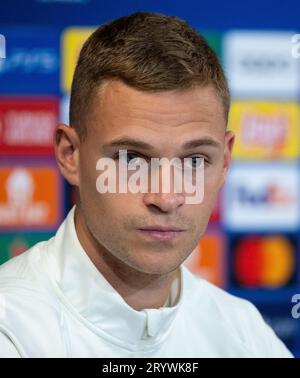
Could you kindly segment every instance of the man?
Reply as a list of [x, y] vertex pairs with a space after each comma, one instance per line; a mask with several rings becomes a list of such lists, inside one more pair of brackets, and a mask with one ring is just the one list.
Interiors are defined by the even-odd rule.
[[[265, 323], [255, 307], [247, 301], [236, 298], [190, 273], [182, 264], [195, 248], [204, 233], [218, 193], [224, 183], [231, 158], [234, 136], [226, 128], [230, 99], [227, 82], [217, 57], [202, 37], [178, 18], [148, 13], [136, 13], [99, 27], [88, 39], [81, 50], [72, 85], [70, 108], [70, 126], [58, 125], [55, 134], [55, 154], [61, 172], [68, 182], [77, 187], [77, 202], [53, 239], [39, 243], [19, 257], [13, 259], [0, 268], [1, 319], [0, 356], [15, 357], [290, 357], [290, 353]], [[187, 201], [188, 193], [174, 190], [174, 185], [170, 191], [99, 192], [100, 159], [107, 159], [124, 168], [123, 150], [130, 163], [147, 163], [154, 158], [178, 159], [187, 162], [193, 173], [195, 159], [204, 161], [203, 200], [192, 204]], [[108, 180], [116, 172], [108, 171]]]

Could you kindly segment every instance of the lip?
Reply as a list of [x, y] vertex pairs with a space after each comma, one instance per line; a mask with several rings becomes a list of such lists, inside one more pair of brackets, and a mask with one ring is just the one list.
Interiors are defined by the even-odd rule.
[[171, 226], [167, 227], [158, 225], [152, 225], [154, 226], [149, 226], [140, 228], [140, 230], [152, 231], [169, 232], [179, 232], [184, 231], [183, 229], [176, 227]]
[[150, 227], [139, 229], [138, 231], [146, 237], [161, 241], [171, 241], [175, 239], [178, 235], [182, 234], [183, 230], [176, 227], [168, 228], [170, 227], [152, 226], [154, 227]]

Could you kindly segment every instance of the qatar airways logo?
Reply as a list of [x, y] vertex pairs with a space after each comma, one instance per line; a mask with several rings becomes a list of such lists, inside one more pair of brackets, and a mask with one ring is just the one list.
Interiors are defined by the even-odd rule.
[[[164, 157], [147, 159], [138, 156], [128, 162], [129, 155], [127, 150], [119, 150], [119, 158], [117, 161], [111, 158], [100, 158], [96, 164], [96, 170], [101, 172], [97, 178], [96, 183], [96, 188], [98, 192], [102, 194], [107, 193], [160, 193], [160, 180], [162, 184], [162, 193], [180, 193], [184, 194], [186, 204], [198, 204], [202, 202], [204, 197], [204, 158], [197, 156], [182, 159], [178, 158], [169, 159]], [[171, 175], [173, 178], [172, 186], [175, 190], [171, 190]], [[173, 166], [173, 176], [171, 171]], [[160, 171], [161, 173], [161, 181], [160, 178]]]

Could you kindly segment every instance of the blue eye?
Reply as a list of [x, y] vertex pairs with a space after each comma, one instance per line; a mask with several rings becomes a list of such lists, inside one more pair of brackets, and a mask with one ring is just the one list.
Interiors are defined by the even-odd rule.
[[129, 153], [131, 152], [127, 153], [127, 161], [128, 165], [129, 163], [133, 164], [138, 162], [141, 157], [138, 154], [134, 153]]
[[116, 158], [122, 163], [126, 163], [128, 165], [133, 166], [137, 165], [141, 165], [147, 162], [145, 158], [143, 158], [140, 154], [132, 152], [128, 152], [127, 150], [127, 153], [120, 153], [118, 152], [115, 157]]
[[193, 156], [184, 159], [186, 163], [184, 164], [186, 164], [190, 167], [194, 169], [199, 168], [204, 164], [205, 160], [203, 156]]

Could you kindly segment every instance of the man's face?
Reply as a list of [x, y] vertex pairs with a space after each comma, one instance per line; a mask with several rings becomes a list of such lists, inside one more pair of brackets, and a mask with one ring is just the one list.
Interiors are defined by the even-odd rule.
[[[233, 138], [232, 133], [224, 131], [226, 127], [221, 102], [212, 87], [199, 87], [186, 91], [167, 91], [156, 93], [143, 92], [132, 88], [119, 81], [109, 81], [95, 98], [87, 119], [87, 138], [79, 145], [79, 188], [81, 208], [89, 231], [104, 250], [131, 267], [141, 272], [153, 274], [165, 274], [175, 270], [190, 254], [195, 248], [205, 230], [219, 190], [223, 184], [226, 171], [229, 164]], [[164, 157], [170, 159], [177, 157], [182, 159], [194, 156], [205, 157], [204, 186], [204, 200], [198, 204], [186, 204], [184, 193], [176, 193], [172, 190], [168, 193], [130, 193], [99, 193], [96, 187], [96, 180], [100, 173], [96, 169], [97, 160], [104, 157], [115, 159], [118, 168], [117, 154], [120, 149], [126, 149], [128, 153], [128, 160], [140, 157], [147, 159]], [[161, 234], [141, 230], [150, 227], [154, 228], [159, 226], [169, 228], [177, 227], [182, 230], [175, 233], [172, 238], [160, 238]], [[133, 145], [110, 145], [120, 138], [141, 141], [150, 145], [152, 149]], [[181, 148], [185, 143], [197, 139], [212, 140], [217, 143], [205, 143], [197, 147], [186, 149]]]

